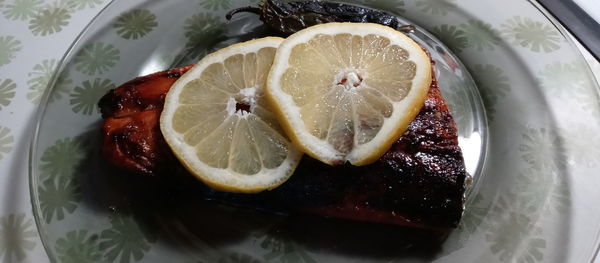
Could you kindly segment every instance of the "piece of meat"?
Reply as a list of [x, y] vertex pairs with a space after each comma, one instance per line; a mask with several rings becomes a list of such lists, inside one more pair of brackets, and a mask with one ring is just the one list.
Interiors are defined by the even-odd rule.
[[100, 99], [99, 105], [104, 121], [102, 127], [103, 154], [107, 160], [116, 166], [134, 173], [149, 174], [155, 174], [174, 160], [174, 158], [159, 129], [159, 118], [163, 107], [165, 95], [175, 81], [193, 66], [189, 65], [136, 78], [110, 91]]
[[203, 194], [209, 198], [243, 206], [274, 211], [307, 212], [322, 215], [355, 220], [428, 228], [452, 228], [457, 226], [462, 216], [467, 175], [461, 151], [458, 145], [457, 131], [455, 123], [435, 81], [431, 86], [424, 106], [403, 135], [379, 160], [372, 164], [358, 167], [347, 164], [342, 166], [331, 166], [324, 164], [305, 155], [292, 177], [280, 187], [273, 190], [253, 195], [245, 195], [208, 191]]
[[[435, 81], [433, 81], [423, 108], [400, 139], [376, 162], [367, 166], [358, 167], [350, 165], [332, 167], [305, 156], [292, 177], [279, 188], [257, 194], [235, 194], [216, 191], [208, 188], [198, 192], [206, 198], [237, 205], [279, 212], [303, 212], [348, 219], [429, 228], [451, 228], [457, 226], [463, 211], [465, 184], [467, 176], [461, 151], [458, 145], [456, 125]], [[138, 173], [155, 174], [173, 165], [178, 165], [160, 133], [158, 121], [166, 89], [163, 85], [177, 78], [171, 72], [185, 73], [186, 67], [138, 78], [121, 86], [103, 97], [100, 104], [105, 121], [103, 126], [104, 154], [108, 160], [119, 167]], [[142, 93], [151, 90], [154, 79], [163, 93], [154, 92], [152, 97]], [[141, 103], [128, 103], [140, 99]], [[142, 89], [135, 86], [144, 85]], [[147, 99], [153, 97], [160, 99]]]

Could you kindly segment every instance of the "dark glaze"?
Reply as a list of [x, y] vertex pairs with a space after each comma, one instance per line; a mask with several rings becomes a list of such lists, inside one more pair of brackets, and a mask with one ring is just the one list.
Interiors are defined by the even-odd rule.
[[[377, 161], [371, 165], [359, 167], [348, 165], [332, 167], [305, 156], [292, 177], [280, 187], [271, 191], [251, 195], [226, 193], [213, 190], [205, 186], [194, 188], [194, 192], [206, 198], [241, 206], [278, 212], [302, 212], [355, 220], [429, 228], [456, 228], [463, 212], [466, 173], [461, 151], [458, 145], [456, 125], [440, 93], [437, 82], [433, 81], [423, 108], [400, 139]], [[99, 105], [105, 120], [103, 126], [103, 152], [105, 157], [116, 166], [137, 174], [162, 175], [172, 179], [174, 170], [183, 170], [166, 144], [159, 128], [159, 119], [166, 92], [179, 76], [189, 70], [189, 66], [137, 78], [111, 91], [100, 100]], [[285, 36], [312, 25], [329, 22], [371, 22], [389, 26], [404, 32], [410, 32], [414, 27], [410, 25], [403, 26], [394, 16], [378, 11], [351, 5], [313, 1], [284, 3], [268, 0], [257, 7], [236, 9], [228, 14], [228, 18], [239, 12], [256, 12], [265, 24], [281, 35]]]
[[223, 193], [211, 191], [205, 193], [210, 198], [250, 207], [279, 211], [306, 212], [341, 218], [418, 227], [439, 228], [447, 228], [456, 227], [462, 215], [463, 209], [466, 174], [461, 151], [458, 145], [456, 125], [442, 97], [435, 80], [431, 86], [426, 102], [420, 112], [400, 139], [377, 161], [371, 165], [359, 167], [348, 165], [332, 167], [305, 156], [292, 177], [280, 187], [274, 190], [255, 195], [246, 195]]
[[[434, 80], [423, 107], [400, 139], [377, 161], [371, 165], [359, 167], [348, 165], [332, 167], [305, 156], [292, 177], [277, 189], [253, 195], [233, 194], [215, 191], [205, 187], [193, 190], [207, 198], [238, 205], [278, 212], [305, 212], [328, 216], [365, 221], [430, 228], [447, 228], [456, 226], [462, 214], [466, 174], [461, 152], [458, 146], [456, 126]], [[172, 170], [183, 170], [167, 146], [160, 132], [158, 121], [166, 93], [178, 76], [186, 72], [190, 67], [183, 67], [135, 79], [110, 92], [101, 99], [100, 106], [105, 120], [103, 126], [103, 151], [106, 158], [116, 166], [138, 174], [163, 175], [170, 178]], [[161, 91], [152, 90], [152, 86]]]
[[164, 71], [141, 77], [136, 78], [110, 91], [100, 99], [99, 104], [104, 122], [102, 126], [103, 148], [103, 153], [108, 161], [131, 172], [145, 174], [153, 174], [159, 172], [160, 168], [165, 166], [174, 159], [159, 129], [159, 119], [167, 92], [175, 81], [192, 66], [186, 66], [180, 68]]
[[319, 1], [313, 1], [283, 2], [272, 0], [265, 0], [257, 7], [247, 7], [235, 9], [230, 11], [225, 18], [230, 19], [234, 15], [241, 12], [251, 12], [259, 15], [262, 22], [278, 34], [283, 36], [287, 36], [310, 26], [331, 22], [350, 22], [375, 23], [387, 26], [406, 33], [411, 33], [414, 29], [414, 25], [404, 25], [397, 17], [385, 12], [348, 4], [334, 3]]

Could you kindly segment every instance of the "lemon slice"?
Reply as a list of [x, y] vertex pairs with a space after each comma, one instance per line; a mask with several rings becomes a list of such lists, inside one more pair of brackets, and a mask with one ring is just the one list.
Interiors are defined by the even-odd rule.
[[165, 99], [164, 109], [161, 115], [160, 124], [161, 130], [168, 144], [175, 154], [188, 170], [209, 186], [222, 191], [252, 193], [277, 187], [290, 177], [303, 154], [293, 146], [281, 128], [264, 97], [264, 84], [277, 48], [283, 39], [273, 37], [269, 37], [233, 45], [206, 56], [176, 82], [172, 86]]
[[294, 143], [306, 153], [328, 164], [341, 164], [347, 161], [355, 165], [369, 164], [381, 157], [402, 134], [418, 113], [426, 98], [432, 78], [431, 62], [425, 51], [414, 41], [402, 33], [381, 25], [365, 23], [330, 23], [311, 27], [298, 32], [283, 41], [278, 49], [267, 80], [267, 96], [272, 103], [282, 125]]

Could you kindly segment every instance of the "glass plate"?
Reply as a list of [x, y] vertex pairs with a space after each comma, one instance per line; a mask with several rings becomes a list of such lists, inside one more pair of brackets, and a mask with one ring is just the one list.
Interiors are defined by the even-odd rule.
[[30, 157], [30, 182], [33, 208], [41, 238], [50, 259], [55, 262], [428, 262], [589, 262], [596, 249], [600, 227], [599, 192], [600, 141], [600, 108], [597, 82], [564, 30], [534, 4], [525, 1], [461, 0], [366, 0], [352, 2], [389, 11], [406, 18], [443, 41], [452, 53], [423, 30], [414, 33], [434, 56], [442, 91], [459, 125], [460, 141], [470, 173], [474, 176], [476, 186], [469, 191], [466, 211], [459, 227], [448, 235], [388, 226], [306, 216], [281, 216], [223, 206], [201, 200], [189, 193], [167, 192], [151, 178], [128, 178], [104, 164], [99, 153], [99, 125], [101, 120], [96, 103], [106, 91], [134, 77], [193, 62], [208, 52], [230, 44], [263, 35], [255, 15], [242, 15], [230, 22], [224, 21], [224, 14], [232, 8], [256, 4], [257, 1], [219, 0], [187, 1], [132, 0], [111, 2], [79, 36], [63, 59], [42, 104]]

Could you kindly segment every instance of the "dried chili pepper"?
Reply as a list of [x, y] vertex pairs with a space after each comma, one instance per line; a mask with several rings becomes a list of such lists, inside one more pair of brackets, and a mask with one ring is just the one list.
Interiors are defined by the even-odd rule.
[[314, 0], [291, 2], [281, 2], [274, 0], [265, 0], [257, 7], [244, 7], [232, 10], [225, 16], [228, 20], [237, 13], [244, 12], [251, 12], [259, 15], [262, 22], [280, 35], [286, 36], [313, 25], [331, 22], [364, 22], [375, 23], [391, 27], [402, 32], [408, 33], [414, 31], [414, 25], [405, 25], [397, 17], [385, 12], [348, 4], [326, 2]]

